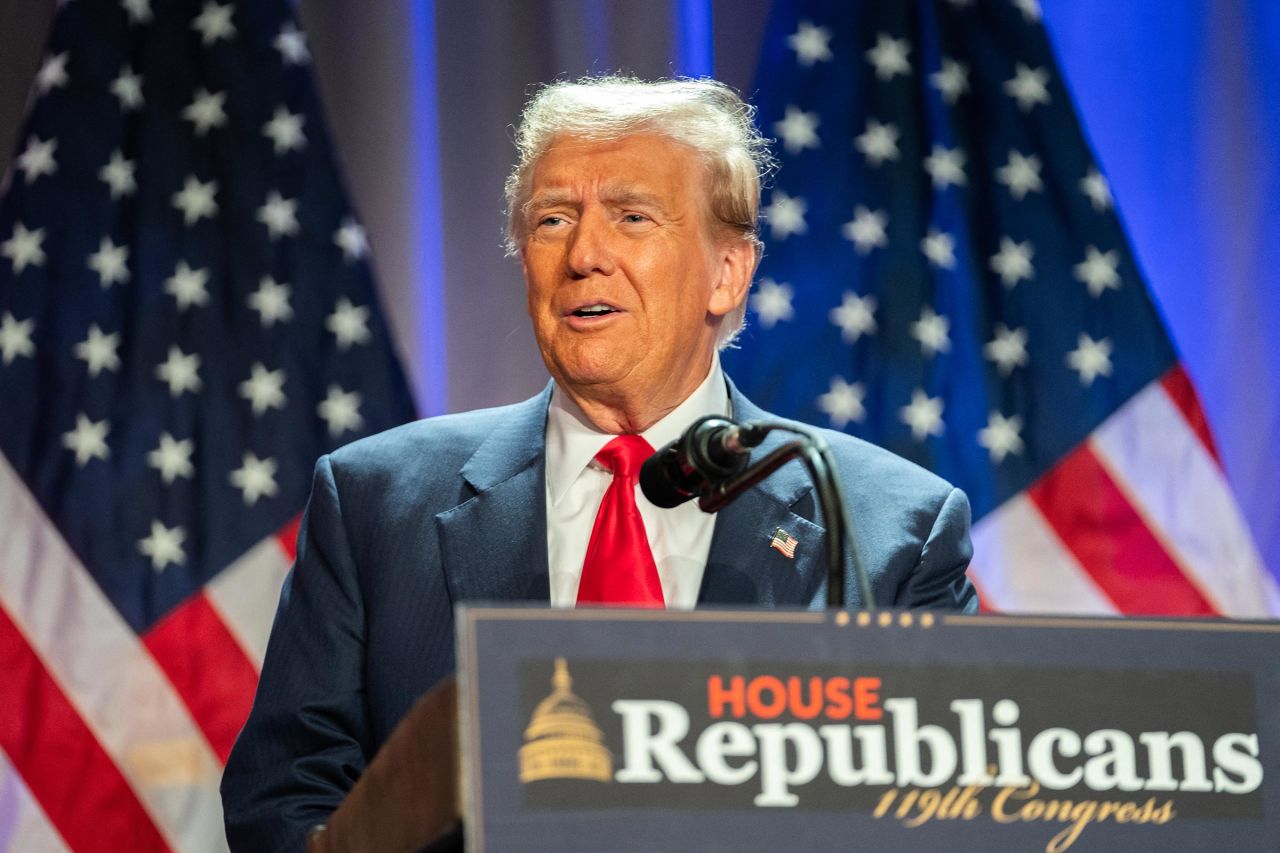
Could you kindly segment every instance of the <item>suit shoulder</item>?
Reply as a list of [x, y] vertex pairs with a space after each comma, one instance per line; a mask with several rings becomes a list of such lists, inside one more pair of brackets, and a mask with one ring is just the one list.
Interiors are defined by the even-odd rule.
[[939, 492], [945, 495], [954, 488], [949, 482], [919, 465], [877, 445], [844, 433], [828, 429], [809, 427], [820, 433], [827, 442], [837, 463], [844, 472], [856, 469], [859, 478], [884, 479], [888, 482], [901, 483], [904, 487], [920, 492]]

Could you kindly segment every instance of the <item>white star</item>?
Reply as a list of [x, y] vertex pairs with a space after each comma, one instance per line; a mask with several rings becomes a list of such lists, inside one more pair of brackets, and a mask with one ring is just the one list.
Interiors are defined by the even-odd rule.
[[296, 217], [298, 204], [296, 200], [283, 198], [278, 191], [272, 190], [263, 205], [258, 209], [257, 219], [267, 226], [269, 236], [273, 241], [282, 236], [292, 236], [298, 232], [299, 226]]
[[761, 326], [770, 330], [779, 320], [788, 321], [794, 318], [794, 310], [792, 306], [793, 290], [789, 284], [776, 282], [767, 278], [761, 281], [756, 293], [751, 296], [751, 308], [756, 313]]
[[1041, 18], [1042, 14], [1039, 0], [1012, 0], [1014, 6], [1022, 12], [1026, 21], [1030, 23], [1038, 22]]
[[74, 452], [77, 465], [82, 468], [94, 458], [106, 460], [111, 453], [105, 441], [110, 429], [109, 421], [105, 419], [94, 423], [85, 414], [81, 413], [76, 416], [76, 425], [74, 429], [63, 434], [62, 443], [64, 447]]
[[201, 13], [193, 20], [192, 29], [201, 33], [201, 43], [206, 46], [215, 42], [222, 38], [229, 39], [237, 33], [231, 19], [233, 9], [231, 3], [223, 6], [208, 1], [203, 7]]
[[842, 329], [842, 340], [846, 343], [853, 344], [864, 334], [870, 335], [875, 333], [877, 326], [874, 315], [878, 303], [873, 295], [860, 296], [848, 291], [844, 291], [841, 305], [828, 311], [830, 322]]
[[1019, 455], [1025, 446], [1020, 435], [1022, 424], [1021, 417], [1016, 415], [1006, 419], [1002, 414], [993, 411], [989, 413], [988, 425], [978, 432], [978, 443], [988, 450], [993, 463], [1000, 463], [1008, 455]]
[[771, 195], [771, 203], [762, 212], [771, 229], [772, 236], [777, 239], [784, 239], [793, 234], [801, 234], [807, 232], [805, 217], [807, 202], [801, 197], [792, 198], [780, 190], [774, 190]]
[[1089, 171], [1079, 183], [1080, 189], [1090, 200], [1095, 210], [1100, 212], [1111, 208], [1113, 202], [1108, 180], [1094, 167], [1090, 167]]
[[853, 242], [858, 253], [862, 255], [869, 254], [874, 248], [886, 246], [888, 242], [886, 232], [888, 217], [887, 213], [881, 210], [872, 211], [862, 205], [855, 207], [854, 219], [842, 225], [842, 235]]
[[24, 174], [25, 183], [29, 185], [38, 178], [44, 175], [54, 175], [57, 171], [57, 164], [54, 155], [57, 145], [57, 140], [53, 138], [43, 141], [33, 135], [29, 139], [26, 149], [16, 159], [16, 168]]
[[27, 266], [42, 267], [47, 259], [41, 245], [45, 235], [45, 228], [29, 230], [20, 222], [15, 222], [14, 228], [9, 239], [0, 244], [0, 254], [10, 259], [13, 265], [15, 274], [21, 273]]
[[365, 230], [354, 218], [347, 216], [335, 232], [333, 239], [335, 244], [342, 249], [345, 261], [349, 263], [362, 258], [368, 254], [369, 247]]
[[911, 404], [900, 409], [901, 420], [911, 428], [913, 438], [917, 441], [923, 441], [930, 435], [941, 436], [945, 429], [942, 417], [944, 403], [942, 398], [930, 398], [921, 388], [913, 391]]
[[806, 112], [793, 105], [787, 105], [783, 119], [772, 126], [782, 139], [787, 153], [796, 154], [807, 148], [817, 148], [821, 145], [816, 129], [820, 122], [818, 114]]
[[336, 304], [334, 312], [325, 319], [326, 328], [334, 334], [338, 349], [344, 351], [354, 344], [365, 344], [372, 338], [366, 324], [371, 314], [367, 306], [355, 306], [344, 296]]
[[185, 354], [176, 346], [171, 346], [166, 361], [156, 368], [155, 375], [167, 384], [172, 397], [177, 398], [185, 391], [198, 392], [202, 386], [202, 381], [198, 375], [201, 359], [198, 353]]
[[329, 385], [326, 399], [320, 402], [317, 408], [318, 415], [327, 422], [329, 435], [334, 438], [346, 431], [360, 430], [363, 425], [363, 419], [359, 412], [362, 399], [358, 392], [344, 392], [338, 385]]
[[960, 96], [969, 91], [968, 69], [965, 64], [949, 59], [943, 59], [940, 70], [930, 75], [930, 83], [941, 95], [945, 103], [949, 105], [954, 105]]
[[170, 563], [180, 565], [185, 564], [185, 553], [183, 547], [185, 532], [181, 526], [167, 528], [158, 520], [152, 520], [150, 535], [138, 541], [138, 548], [140, 553], [150, 558], [154, 570], [158, 572], [163, 571]]
[[1029, 112], [1036, 104], [1049, 104], [1051, 99], [1046, 87], [1049, 79], [1047, 70], [1043, 68], [1032, 69], [1021, 63], [1017, 63], [1014, 77], [1004, 83], [1004, 91], [1015, 99], [1023, 112]]
[[931, 227], [921, 242], [921, 250], [932, 266], [947, 269], [954, 269], [956, 262], [954, 253], [955, 247], [955, 240], [950, 234]]
[[278, 466], [274, 458], [258, 459], [255, 454], [246, 451], [242, 458], [242, 467], [233, 471], [230, 476], [231, 483], [242, 491], [243, 499], [246, 505], [254, 505], [261, 496], [274, 497], [279, 490], [274, 478]]
[[945, 316], [937, 315], [931, 307], [925, 306], [922, 311], [920, 319], [911, 324], [911, 335], [919, 341], [923, 353], [926, 358], [930, 358], [941, 352], [949, 352], [951, 345], [949, 338], [949, 320]]
[[200, 88], [197, 92], [193, 101], [182, 111], [182, 116], [194, 125], [196, 135], [202, 137], [212, 128], [220, 127], [226, 123], [227, 117], [223, 106], [226, 99], [226, 92], [211, 93], [206, 88]]
[[120, 359], [117, 351], [120, 341], [119, 333], [104, 334], [96, 323], [88, 329], [88, 337], [74, 346], [74, 356], [85, 361], [90, 377], [96, 377], [104, 369], [113, 372], [119, 369]]
[[31, 357], [35, 351], [34, 344], [31, 337], [34, 330], [34, 319], [28, 319], [19, 321], [7, 310], [0, 320], [0, 357], [5, 365], [11, 364], [18, 356]]
[[1007, 237], [1002, 237], [999, 251], [990, 258], [990, 268], [999, 275], [1006, 288], [1014, 288], [1021, 279], [1030, 280], [1034, 274], [1032, 259], [1034, 255], [1034, 248], [1030, 241], [1016, 242]]
[[894, 124], [883, 124], [874, 119], [869, 119], [864, 133], [856, 137], [854, 141], [855, 148], [862, 152], [871, 166], [878, 167], [886, 160], [898, 160], [900, 155], [897, 143], [899, 132]]
[[930, 155], [924, 160], [924, 168], [930, 174], [934, 188], [943, 189], [950, 184], [960, 186], [966, 184], [967, 180], [964, 170], [965, 153], [959, 148], [948, 149], [944, 146], [934, 145]]
[[1113, 368], [1110, 359], [1113, 347], [1109, 339], [1093, 340], [1089, 335], [1082, 333], [1078, 336], [1078, 348], [1067, 354], [1066, 362], [1069, 367], [1079, 373], [1081, 384], [1088, 388], [1098, 376], [1110, 376]]
[[178, 476], [190, 480], [194, 474], [194, 467], [190, 459], [194, 445], [192, 439], [176, 440], [167, 431], [160, 435], [160, 442], [157, 448], [147, 453], [147, 465], [158, 470], [165, 484], [171, 484]]
[[116, 149], [112, 154], [108, 163], [102, 167], [98, 174], [99, 178], [108, 185], [112, 200], [131, 195], [136, 191], [135, 162], [124, 158], [120, 150]]
[[891, 80], [897, 74], [907, 75], [911, 68], [908, 58], [910, 47], [906, 39], [895, 39], [884, 33], [879, 33], [875, 46], [866, 52], [867, 59], [874, 66], [877, 78], [883, 81]]
[[89, 256], [87, 266], [99, 275], [101, 288], [108, 289], [114, 284], [126, 282], [131, 279], [127, 264], [129, 249], [127, 245], [115, 245], [108, 236], [104, 236], [97, 251]]
[[128, 15], [130, 24], [142, 24], [149, 23], [152, 19], [152, 12], [150, 6], [150, 0], [122, 0], [121, 4]]
[[258, 312], [263, 327], [271, 327], [276, 321], [287, 322], [292, 319], [293, 311], [289, 303], [290, 288], [288, 284], [278, 283], [270, 276], [265, 276], [260, 281], [260, 288], [249, 296], [247, 301], [251, 309]]
[[1025, 328], [1010, 330], [1002, 323], [996, 325], [994, 338], [984, 345], [983, 352], [985, 357], [995, 363], [1002, 376], [1007, 376], [1017, 367], [1026, 365], [1029, 361], [1026, 346], [1028, 338]]
[[263, 126], [263, 134], [272, 140], [275, 154], [279, 155], [290, 151], [301, 150], [305, 147], [306, 139], [302, 129], [305, 118], [303, 114], [291, 114], [284, 105], [276, 108], [272, 119]]
[[209, 271], [203, 268], [194, 270], [184, 261], [180, 261], [176, 266], [174, 274], [164, 282], [165, 292], [175, 297], [177, 310], [184, 311], [192, 306], [202, 306], [208, 303], [209, 295], [206, 288], [209, 280]]
[[200, 182], [194, 175], [187, 175], [182, 190], [172, 196], [173, 205], [183, 212], [184, 224], [189, 226], [197, 222], [203, 217], [212, 219], [219, 209], [214, 197], [217, 192], [217, 181]]
[[126, 64], [122, 68], [120, 74], [110, 83], [110, 91], [119, 99], [122, 111], [131, 111], [143, 107], [144, 99], [142, 91], [142, 76], [133, 72], [130, 65]]
[[240, 383], [239, 388], [240, 395], [251, 403], [252, 413], [259, 417], [269, 409], [283, 409], [287, 401], [283, 389], [285, 374], [282, 369], [271, 371], [259, 362], [252, 365], [250, 378]]
[[818, 408], [830, 417], [831, 426], [836, 429], [842, 429], [850, 422], [860, 422], [865, 419], [866, 413], [864, 402], [866, 390], [862, 383], [847, 383], [842, 377], [836, 376], [831, 379], [828, 392], [820, 396], [817, 401]]
[[1040, 176], [1041, 162], [1037, 155], [1025, 156], [1015, 150], [1011, 150], [1007, 164], [996, 170], [997, 180], [1008, 188], [1012, 196], [1018, 200], [1022, 200], [1028, 192], [1040, 192], [1044, 187]]
[[814, 25], [805, 19], [799, 22], [797, 31], [787, 37], [787, 44], [797, 54], [797, 60], [801, 66], [808, 67], [812, 66], [815, 62], [832, 60], [832, 54], [829, 45], [832, 34], [827, 28]]
[[297, 65], [306, 64], [310, 58], [305, 36], [291, 20], [284, 24], [273, 43], [274, 48], [281, 54], [283, 60], [286, 65]]
[[44, 61], [36, 77], [36, 89], [39, 95], [43, 96], [53, 89], [65, 86], [69, 80], [66, 68], [69, 55], [66, 51], [55, 55], [47, 56]]
[[1117, 271], [1119, 260], [1118, 253], [1113, 250], [1102, 252], [1090, 244], [1086, 249], [1086, 259], [1073, 267], [1074, 277], [1087, 285], [1088, 292], [1092, 297], [1097, 298], [1108, 289], [1120, 289], [1121, 281]]

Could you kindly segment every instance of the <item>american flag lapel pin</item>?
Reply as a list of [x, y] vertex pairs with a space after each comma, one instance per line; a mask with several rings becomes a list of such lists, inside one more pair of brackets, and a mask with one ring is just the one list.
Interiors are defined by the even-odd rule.
[[770, 547], [777, 550], [789, 559], [795, 559], [795, 550], [798, 544], [798, 540], [793, 536], [780, 527], [775, 529], [770, 539]]

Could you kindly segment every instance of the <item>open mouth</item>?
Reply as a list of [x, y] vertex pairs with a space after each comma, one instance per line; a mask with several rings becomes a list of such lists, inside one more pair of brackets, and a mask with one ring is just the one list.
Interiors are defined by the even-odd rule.
[[617, 313], [617, 309], [605, 304], [601, 303], [599, 304], [587, 305], [579, 307], [571, 312], [572, 316], [583, 318], [596, 318], [605, 316], [613, 313]]

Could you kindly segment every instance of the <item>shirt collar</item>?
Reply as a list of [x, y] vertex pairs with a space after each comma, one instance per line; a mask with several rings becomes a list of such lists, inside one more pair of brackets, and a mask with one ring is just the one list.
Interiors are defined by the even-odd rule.
[[[546, 433], [546, 478], [551, 504], [556, 504], [599, 452], [614, 436], [595, 427], [576, 404], [554, 385], [548, 411]], [[641, 434], [655, 450], [678, 438], [693, 420], [710, 413], [731, 417], [731, 405], [726, 382], [717, 354], [705, 379], [682, 403]]]

